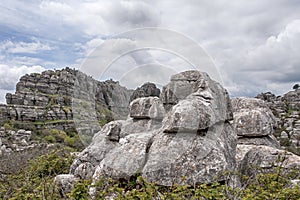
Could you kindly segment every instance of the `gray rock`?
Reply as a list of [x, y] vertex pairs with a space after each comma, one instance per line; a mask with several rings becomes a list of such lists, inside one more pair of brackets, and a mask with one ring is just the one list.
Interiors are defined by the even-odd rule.
[[251, 145], [262, 145], [269, 146], [271, 147], [280, 149], [280, 144], [277, 140], [273, 135], [267, 135], [269, 136], [261, 137], [238, 137], [238, 144]]
[[277, 125], [277, 121], [272, 112], [264, 101], [259, 99], [251, 98], [235, 98], [231, 100], [232, 106], [234, 112], [234, 116], [233, 125], [237, 133], [237, 135], [247, 137], [260, 137], [269, 135], [273, 135], [274, 129]]
[[111, 122], [105, 125], [104, 126], [101, 131], [105, 133], [105, 135], [110, 139], [108, 140], [115, 141], [119, 141], [120, 137], [120, 135], [122, 123], [121, 121], [114, 121], [112, 122]]
[[86, 163], [86, 165], [92, 166], [91, 167], [91, 169], [95, 168], [103, 159], [109, 151], [120, 145], [117, 142], [109, 140], [109, 139], [104, 132], [101, 131], [95, 135], [91, 144], [78, 155], [73, 162], [70, 168], [70, 172], [71, 174], [75, 174], [75, 173], [81, 177], [85, 177], [86, 172], [85, 171], [81, 171], [77, 169], [80, 165]]
[[[209, 78], [207, 74], [196, 71], [188, 71], [173, 76], [171, 81], [165, 88], [163, 96], [164, 102], [169, 105], [177, 103], [161, 121], [158, 110], [162, 109], [159, 102], [158, 98], [154, 97], [141, 98], [134, 100], [131, 104], [131, 118], [124, 120], [112, 122], [103, 127], [94, 137], [92, 143], [82, 152], [76, 158], [71, 167], [70, 172], [81, 177], [85, 177], [89, 176], [83, 168], [88, 168], [92, 171], [95, 171], [93, 177], [94, 182], [103, 176], [108, 176], [118, 179], [123, 178], [127, 179], [134, 174], [139, 173], [149, 181], [163, 185], [205, 183], [228, 180], [222, 174], [226, 171], [234, 170], [235, 164], [236, 135], [228, 121], [232, 119], [232, 112], [228, 94], [222, 86]], [[177, 94], [181, 97], [170, 95], [173, 86], [180, 84], [180, 90], [184, 91], [184, 94]], [[175, 122], [178, 115], [180, 123]], [[193, 85], [192, 90], [183, 90], [185, 88], [191, 88]], [[181, 178], [186, 176], [186, 182]], [[172, 102], [174, 96], [176, 101]], [[153, 107], [156, 111], [152, 111]]]
[[189, 95], [199, 90], [199, 88], [206, 88], [207, 86], [207, 81], [209, 78], [207, 74], [205, 73], [194, 70], [195, 71], [189, 71], [174, 75], [171, 77], [171, 81], [167, 85], [163, 87], [160, 97], [167, 110], [168, 110], [174, 105], [178, 103], [179, 101], [184, 99]]
[[75, 170], [74, 169], [74, 173], [75, 177], [79, 177], [81, 179], [86, 180], [90, 180], [93, 176], [95, 170], [95, 166], [94, 166], [90, 163], [89, 162], [86, 162], [79, 164]]
[[121, 178], [129, 179], [132, 176], [136, 174], [141, 173], [144, 166], [147, 160], [147, 154], [152, 142], [153, 132], [146, 132], [142, 133], [138, 133], [129, 135], [124, 138], [120, 139], [120, 147], [114, 149], [108, 153], [105, 157], [100, 163], [95, 172], [93, 177], [95, 181], [96, 180], [102, 177], [96, 176], [99, 174], [105, 175], [117, 180]]
[[143, 97], [156, 97], [154, 96], [158, 97], [160, 96], [160, 92], [159, 87], [158, 89], [154, 83], [148, 83], [150, 82], [143, 84], [142, 86], [137, 88], [133, 93], [130, 98], [130, 102], [134, 100], [135, 99]]
[[271, 118], [270, 119], [270, 115], [273, 115], [270, 110], [268, 114], [265, 109], [258, 108], [250, 110], [251, 109], [242, 109], [238, 112], [234, 112], [234, 118], [233, 123], [238, 136], [255, 137], [257, 137], [271, 135], [275, 132], [273, 128], [275, 125], [276, 121]]
[[216, 125], [212, 128], [204, 135], [197, 134], [192, 132], [180, 132], [176, 134], [161, 133], [155, 136], [148, 156], [148, 160], [142, 172], [143, 177], [147, 180], [162, 185], [170, 186], [174, 184], [188, 184], [193, 185], [199, 183], [211, 183], [215, 181], [222, 181], [227, 179], [221, 175], [226, 171], [232, 171], [235, 166], [235, 155], [236, 141], [235, 134], [231, 126], [227, 124], [223, 125]]
[[134, 118], [135, 119], [163, 119], [165, 111], [164, 112], [164, 108], [158, 97], [143, 97], [145, 98], [140, 98], [133, 100], [130, 104], [130, 117]]
[[68, 195], [72, 190], [74, 186], [74, 185], [79, 179], [74, 176], [75, 175], [67, 174], [60, 174], [62, 175], [57, 175], [54, 180], [55, 182], [55, 183], [60, 190], [62, 197], [68, 197]]
[[[12, 119], [26, 128], [32, 127], [32, 122], [57, 121], [61, 123], [52, 123], [53, 128], [60, 129], [60, 127], [74, 128], [74, 123], [70, 124], [73, 119], [80, 129], [82, 124], [92, 126], [89, 121], [97, 122], [103, 119], [110, 121], [114, 119], [127, 118], [129, 111], [129, 105], [130, 97], [133, 91], [129, 90], [124, 87], [120, 86], [118, 82], [111, 80], [100, 82], [75, 69], [66, 68], [61, 70], [48, 70], [41, 73], [33, 73], [22, 76], [17, 84], [15, 94], [8, 93], [6, 96], [7, 105], [0, 105], [1, 112], [0, 117], [1, 123]], [[86, 108], [85, 102], [93, 102], [92, 111]], [[84, 119], [77, 123], [77, 116], [82, 116]], [[75, 83], [78, 83], [75, 88], [79, 89], [77, 97], [74, 88]], [[77, 110], [76, 101], [81, 101], [83, 105], [79, 105]], [[74, 96], [73, 103], [71, 98]], [[75, 106], [74, 111], [72, 106]]]
[[[292, 153], [282, 150], [277, 149], [272, 147], [264, 146], [252, 146], [246, 147], [245, 154], [241, 158], [239, 165], [239, 171], [244, 175], [248, 176], [253, 177], [259, 173], [271, 173], [276, 171], [276, 167], [281, 166], [283, 171], [281, 173], [285, 173], [284, 171], [296, 170], [300, 170], [300, 157]], [[257, 166], [259, 169], [261, 170], [257, 170]]]

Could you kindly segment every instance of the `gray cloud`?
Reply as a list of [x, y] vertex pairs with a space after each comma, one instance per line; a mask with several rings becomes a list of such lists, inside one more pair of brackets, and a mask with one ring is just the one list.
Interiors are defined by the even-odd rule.
[[[70, 0], [65, 2], [59, 1], [28, 1], [24, 3], [20, 1], [8, 1], [0, 5], [0, 24], [20, 31], [20, 33], [29, 36], [34, 35], [50, 41], [51, 47], [55, 49], [55, 45], [72, 51], [73, 46], [62, 46], [64, 45], [75, 44], [78, 57], [74, 57], [74, 63], [81, 63], [91, 50], [111, 36], [129, 29], [153, 26], [158, 26], [178, 31], [192, 38], [205, 48], [217, 65], [224, 81], [225, 85], [233, 96], [245, 95], [252, 96], [259, 92], [269, 90], [279, 94], [289, 89], [295, 82], [299, 82], [300, 46], [299, 25], [300, 13], [300, 2], [296, 0], [287, 1], [281, 0], [255, 0], [251, 1], [241, 0], [226, 1], [222, 0], [209, 1], [199, 0], [167, 0], [161, 1], [157, 0], [123, 1], [114, 0], [110, 1], [88, 1]], [[181, 59], [157, 51], [155, 52], [140, 52], [126, 56], [119, 61], [115, 63], [115, 69], [105, 77], [124, 74], [133, 68], [127, 66], [157, 62], [166, 66], [175, 66], [184, 65]], [[21, 64], [22, 57], [8, 56], [1, 64], [16, 63]], [[46, 63], [50, 60], [44, 60], [24, 58], [28, 66], [40, 63]], [[124, 48], [129, 45], [134, 45], [133, 41], [124, 41]], [[144, 68], [143, 75], [147, 76], [152, 73]], [[18, 62], [12, 62], [6, 59], [18, 60]], [[108, 51], [111, 47], [106, 47]]]

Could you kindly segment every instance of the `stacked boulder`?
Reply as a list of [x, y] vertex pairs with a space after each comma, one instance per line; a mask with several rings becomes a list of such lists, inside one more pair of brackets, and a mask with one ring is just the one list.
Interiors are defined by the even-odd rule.
[[276, 120], [272, 112], [263, 100], [252, 98], [236, 98], [231, 100], [234, 112], [234, 116], [233, 125], [238, 136], [238, 141], [236, 159], [238, 163], [238, 171], [245, 175], [252, 177], [261, 172], [273, 172], [279, 165], [288, 171], [294, 169], [300, 170], [300, 157], [289, 152], [280, 149], [280, 145], [274, 136], [274, 127], [276, 127]]
[[274, 127], [276, 127], [276, 120], [274, 116], [269, 108], [265, 102], [259, 99], [251, 98], [235, 98], [231, 100], [233, 108], [234, 115], [234, 119], [233, 124], [237, 134], [238, 138], [238, 144], [255, 145], [265, 145], [270, 146], [276, 148], [281, 148], [278, 142], [274, 136]]
[[71, 176], [85, 179], [92, 178], [95, 182], [101, 178], [107, 176], [116, 179], [128, 179], [136, 174], [140, 174], [148, 181], [167, 186], [175, 184], [187, 184], [191, 185], [203, 183], [211, 183], [215, 181], [225, 181], [229, 178], [224, 176], [224, 172], [235, 170], [236, 136], [230, 123], [233, 116], [227, 91], [218, 83], [210, 79], [208, 74], [194, 70], [180, 73], [172, 76], [171, 81], [163, 90], [160, 97], [144, 97], [133, 100], [130, 105], [130, 114], [128, 119], [115, 121], [106, 124], [94, 137], [91, 144], [77, 156], [71, 167]]

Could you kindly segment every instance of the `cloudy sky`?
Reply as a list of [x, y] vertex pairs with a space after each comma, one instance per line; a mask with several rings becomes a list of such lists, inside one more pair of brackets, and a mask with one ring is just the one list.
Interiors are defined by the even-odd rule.
[[[137, 28], [156, 27], [173, 31], [191, 39], [204, 49], [215, 64], [224, 85], [232, 96], [255, 96], [258, 92], [270, 91], [277, 94], [281, 94], [291, 89], [294, 84], [300, 82], [300, 0], [254, 0], [250, 1], [238, 0], [227, 1], [223, 0], [210, 1], [206, 0], [141, 0], [137, 1], [121, 0], [116, 1], [112, 0], [67, 0], [63, 1], [55, 0], [32, 0], [24, 1], [12, 0], [8, 1], [0, 0], [0, 102], [4, 101], [5, 92], [14, 92], [16, 83], [21, 75], [33, 72], [40, 72], [46, 69], [57, 69], [67, 66], [79, 68], [86, 65], [86, 58], [100, 45], [105, 46], [107, 51], [113, 51], [110, 39], [120, 33]], [[141, 81], [154, 81], [150, 78], [162, 76], [170, 72], [174, 72], [189, 68], [188, 64], [176, 55], [166, 51], [154, 49], [134, 52], [115, 61], [111, 70], [105, 74], [105, 78], [127, 79], [123, 83], [133, 88], [139, 84], [138, 77], [143, 77]], [[135, 43], [122, 40], [118, 44], [118, 48], [127, 48]], [[160, 73], [156, 73], [158, 68], [163, 69]], [[128, 67], [132, 65], [136, 66], [132, 69]], [[168, 33], [163, 36], [168, 38]], [[179, 41], [178, 46], [183, 45]], [[135, 73], [140, 75], [133, 77]], [[120, 77], [115, 75], [121, 73]]]

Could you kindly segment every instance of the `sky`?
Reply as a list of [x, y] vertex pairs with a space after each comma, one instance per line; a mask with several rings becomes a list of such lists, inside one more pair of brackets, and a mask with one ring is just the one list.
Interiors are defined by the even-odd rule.
[[[296, 0], [233, 0], [229, 1], [221, 0], [210, 1], [206, 0], [113, 0], [30, 0], [24, 1], [12, 0], [8, 1], [0, 0], [0, 102], [4, 103], [6, 92], [14, 93], [16, 83], [21, 76], [27, 73], [40, 72], [47, 69], [60, 69], [67, 66], [84, 70], [89, 64], [88, 60], [99, 47], [107, 52], [96, 62], [105, 62], [103, 56], [111, 57], [118, 56], [102, 76], [90, 73], [99, 79], [107, 78], [120, 79], [120, 83], [128, 87], [135, 88], [143, 82], [151, 81], [163, 86], [166, 81], [165, 75], [192, 68], [181, 55], [162, 49], [145, 49], [127, 53], [123, 56], [119, 55], [126, 49], [137, 48], [137, 43], [133, 38], [121, 39], [115, 38], [124, 32], [149, 27], [156, 27], [167, 31], [160, 35], [162, 42], [173, 36], [173, 48], [181, 49], [185, 45], [182, 41], [193, 41], [204, 50], [190, 51], [191, 57], [206, 53], [208, 58], [213, 62], [223, 85], [229, 92], [231, 96], [248, 96], [252, 97], [261, 92], [270, 91], [278, 95], [282, 94], [292, 89], [293, 85], [300, 82], [300, 1]], [[146, 34], [142, 35], [137, 31], [134, 37], [140, 36], [144, 42], [154, 41], [156, 35]], [[205, 71], [204, 63], [199, 69]]]

